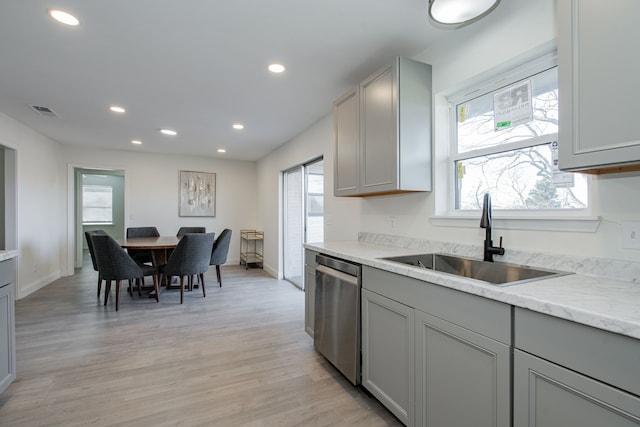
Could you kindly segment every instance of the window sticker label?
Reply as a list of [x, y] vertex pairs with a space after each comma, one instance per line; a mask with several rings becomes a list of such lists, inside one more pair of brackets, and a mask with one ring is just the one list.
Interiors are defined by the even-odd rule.
[[533, 117], [531, 86], [531, 80], [520, 82], [494, 94], [493, 102], [494, 104], [494, 129], [499, 130], [511, 127], [531, 121]]
[[568, 172], [564, 172], [560, 171], [558, 164], [558, 142], [554, 140], [551, 144], [552, 163], [551, 167], [552, 175], [552, 182], [555, 188], [569, 188], [574, 187], [575, 183], [575, 177], [574, 173]]
[[464, 123], [466, 119], [467, 112], [468, 106], [465, 104], [459, 106], [458, 119], [459, 123]]
[[458, 162], [457, 165], [457, 171], [458, 179], [463, 179], [464, 177], [464, 171], [465, 173], [464, 167], [462, 162]]

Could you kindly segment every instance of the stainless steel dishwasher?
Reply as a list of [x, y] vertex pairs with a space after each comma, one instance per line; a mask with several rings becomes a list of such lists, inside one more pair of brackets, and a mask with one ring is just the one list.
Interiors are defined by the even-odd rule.
[[353, 384], [360, 384], [360, 311], [361, 265], [323, 255], [317, 255], [315, 302], [314, 347], [326, 358]]

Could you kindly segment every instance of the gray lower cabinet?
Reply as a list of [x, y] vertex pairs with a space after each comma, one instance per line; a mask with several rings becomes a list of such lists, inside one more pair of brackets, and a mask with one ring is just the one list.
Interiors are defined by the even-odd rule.
[[514, 358], [514, 427], [612, 427], [640, 426], [640, 400], [635, 396], [555, 364], [515, 349]]
[[305, 330], [312, 338], [314, 335], [314, 324], [315, 318], [314, 314], [315, 302], [314, 300], [315, 296], [315, 275], [317, 263], [316, 262], [316, 258], [317, 252], [306, 249], [305, 252], [305, 276], [304, 281], [305, 303]]
[[406, 425], [414, 425], [414, 354], [414, 309], [363, 288], [362, 293], [362, 385], [381, 402], [399, 419]]
[[369, 267], [363, 265], [362, 329], [363, 385], [406, 425], [436, 427], [448, 426], [509, 427], [511, 418], [511, 307], [505, 304], [408, 277]]
[[416, 425], [433, 427], [442, 426], [510, 427], [510, 346], [499, 342], [439, 318], [416, 310]]
[[4, 391], [16, 377], [16, 360], [15, 337], [15, 288], [14, 279], [13, 260], [0, 261], [0, 392]]
[[514, 371], [514, 427], [613, 427], [640, 426], [640, 340], [635, 339], [519, 308], [515, 308], [514, 324], [515, 332]]

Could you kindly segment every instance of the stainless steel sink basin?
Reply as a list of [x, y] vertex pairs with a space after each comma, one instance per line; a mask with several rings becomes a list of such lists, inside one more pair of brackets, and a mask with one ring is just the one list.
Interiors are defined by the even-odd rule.
[[560, 276], [572, 273], [546, 269], [536, 268], [511, 264], [487, 262], [481, 260], [437, 253], [411, 255], [383, 258], [381, 259], [435, 271], [474, 279], [500, 286], [514, 285], [540, 279]]

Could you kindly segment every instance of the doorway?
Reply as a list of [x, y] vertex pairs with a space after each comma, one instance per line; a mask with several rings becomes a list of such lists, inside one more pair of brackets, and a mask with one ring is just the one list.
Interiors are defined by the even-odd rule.
[[324, 164], [322, 158], [318, 158], [306, 163], [287, 170], [283, 173], [283, 188], [284, 192], [283, 203], [283, 264], [284, 278], [304, 291], [304, 249], [303, 244], [307, 242], [318, 242], [323, 241], [324, 233]]
[[75, 168], [74, 172], [75, 178], [75, 223], [76, 237], [75, 268], [81, 268], [83, 264], [83, 252], [87, 249], [85, 235], [85, 231], [101, 229], [115, 239], [120, 239], [124, 237], [125, 221], [125, 191], [124, 182], [125, 174], [124, 170], [103, 170], [97, 169]]

